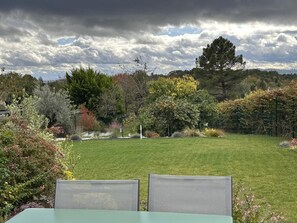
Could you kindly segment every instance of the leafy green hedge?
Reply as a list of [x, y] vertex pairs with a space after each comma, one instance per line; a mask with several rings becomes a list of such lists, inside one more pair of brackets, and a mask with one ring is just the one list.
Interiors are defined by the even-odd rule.
[[219, 117], [218, 126], [228, 131], [242, 133], [250, 133], [289, 136], [296, 135], [297, 131], [297, 82], [292, 82], [290, 85], [284, 88], [262, 91], [264, 90], [258, 90], [253, 92], [242, 99], [231, 100], [223, 102], [219, 104]]

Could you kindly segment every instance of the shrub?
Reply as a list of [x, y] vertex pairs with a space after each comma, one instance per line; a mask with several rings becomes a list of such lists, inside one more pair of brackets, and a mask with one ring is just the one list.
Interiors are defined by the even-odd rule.
[[151, 131], [145, 131], [145, 135], [144, 133], [145, 137], [150, 138], [159, 138], [160, 136], [157, 132]]
[[184, 133], [182, 134], [186, 137], [203, 137], [204, 135], [198, 130], [197, 129], [185, 128], [182, 133]]
[[242, 183], [237, 184], [233, 184], [233, 221], [236, 223], [270, 223], [274, 222], [277, 223], [281, 223], [285, 222], [285, 218], [282, 215], [272, 212], [269, 204], [267, 203], [260, 205], [255, 202], [255, 197], [252, 192], [252, 191], [245, 188]]
[[159, 98], [155, 101], [140, 109], [140, 118], [144, 126], [148, 129], [156, 131], [162, 136], [169, 135], [173, 132], [178, 131], [187, 127], [191, 127], [196, 126], [199, 120], [199, 111], [198, 106], [190, 102], [186, 99], [182, 98], [166, 97], [165, 96]]
[[70, 140], [75, 141], [81, 141], [82, 140], [80, 136], [78, 135], [71, 135]]
[[224, 132], [222, 130], [216, 129], [210, 128], [212, 129], [207, 128], [204, 130], [204, 134], [209, 137], [222, 137], [224, 136]]
[[297, 139], [295, 138], [293, 138], [289, 143], [289, 149], [296, 151], [297, 151]]
[[290, 142], [288, 141], [283, 141], [279, 143], [279, 147], [288, 148], [290, 147]]
[[297, 118], [294, 111], [296, 110], [297, 93], [296, 89], [297, 85], [297, 81], [293, 80], [288, 86], [281, 88], [265, 90], [257, 90], [240, 99], [226, 101], [219, 103], [218, 107], [219, 109], [219, 118], [220, 122], [216, 122], [218, 127], [226, 129], [227, 131], [239, 133], [265, 134], [288, 137], [292, 135], [294, 127], [296, 128]]
[[290, 141], [283, 141], [279, 143], [279, 147], [286, 148], [290, 149], [291, 150], [297, 151], [297, 139], [295, 138], [294, 138]]
[[132, 134], [130, 133], [135, 133], [139, 131], [140, 122], [138, 117], [133, 113], [131, 114], [130, 114], [124, 119], [123, 124], [126, 134], [127, 133]]
[[47, 85], [39, 87], [34, 90], [34, 94], [36, 99], [36, 107], [39, 113], [45, 116], [49, 121], [48, 126], [49, 128], [55, 125], [62, 126], [65, 132], [69, 133], [68, 134], [73, 132], [73, 122], [71, 117], [73, 116], [75, 112], [74, 108], [71, 104], [69, 97], [68, 92], [61, 90], [57, 91], [49, 89], [51, 88]]
[[175, 132], [170, 136], [174, 138], [179, 138], [184, 137], [183, 133], [181, 132]]
[[54, 141], [50, 141], [40, 136], [36, 131], [31, 129], [26, 126], [25, 122], [10, 117], [10, 121], [3, 127], [10, 130], [13, 134], [9, 141], [5, 136], [5, 141], [1, 140], [0, 144], [4, 145], [1, 149], [7, 166], [6, 173], [2, 180], [5, 184], [1, 186], [0, 205], [0, 215], [3, 217], [9, 215], [12, 210], [19, 205], [31, 201], [35, 195], [35, 197], [39, 197], [42, 195], [53, 196], [54, 186], [56, 178], [63, 178], [64, 176], [65, 167], [58, 162], [58, 157], [62, 158], [60, 152], [60, 148], [54, 144]]
[[109, 125], [108, 130], [108, 131], [112, 132], [112, 137], [117, 138], [120, 133], [122, 130], [122, 125], [118, 122], [113, 122]]
[[293, 147], [297, 147], [297, 138], [295, 138], [291, 140], [290, 145]]
[[65, 137], [65, 131], [63, 127], [59, 125], [53, 125], [53, 126], [47, 129], [47, 131], [48, 131], [54, 135], [54, 137], [58, 138]]
[[[70, 169], [67, 164], [74, 163], [73, 158], [69, 152], [69, 145], [59, 143], [54, 140], [53, 135], [40, 129], [43, 118], [38, 115], [32, 103], [32, 97], [19, 103], [13, 103], [11, 107], [11, 115], [3, 120], [0, 125], [0, 191], [0, 222], [3, 221], [23, 204], [27, 204], [31, 202], [41, 203], [48, 202], [49, 207], [53, 198], [56, 178], [68, 178], [72, 175], [73, 165]], [[27, 109], [24, 113], [20, 111], [24, 108], [24, 103]]]
[[31, 129], [38, 129], [45, 128], [48, 124], [48, 120], [44, 115], [40, 115], [36, 108], [37, 106], [37, 98], [35, 97], [29, 96], [31, 97], [18, 98], [14, 98], [12, 104], [8, 106], [8, 110], [10, 110], [12, 116], [13, 116], [18, 119], [23, 120], [25, 121], [25, 125], [26, 125]]
[[81, 105], [80, 108], [81, 116], [79, 121], [79, 125], [82, 127], [83, 131], [98, 131], [102, 129], [101, 123], [97, 121], [95, 115], [90, 111], [83, 105]]

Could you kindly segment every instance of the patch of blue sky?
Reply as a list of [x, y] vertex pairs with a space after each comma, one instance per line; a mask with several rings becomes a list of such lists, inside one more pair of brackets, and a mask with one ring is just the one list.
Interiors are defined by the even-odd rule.
[[179, 36], [187, 34], [198, 34], [202, 32], [202, 29], [198, 28], [200, 27], [192, 26], [188, 26], [176, 27], [171, 26], [169, 27], [165, 27], [157, 34], [160, 35], [177, 36]]
[[76, 37], [63, 37], [57, 40], [58, 45], [69, 45], [73, 43], [76, 39]]
[[34, 70], [32, 76], [38, 79], [41, 78], [42, 78], [43, 81], [51, 81], [60, 79], [64, 79], [66, 74], [66, 71], [49, 71], [51, 70], [44, 71], [36, 70], [35, 72]]

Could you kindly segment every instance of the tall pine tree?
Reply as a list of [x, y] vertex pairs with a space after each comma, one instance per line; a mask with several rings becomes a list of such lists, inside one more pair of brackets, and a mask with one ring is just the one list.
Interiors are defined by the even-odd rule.
[[219, 90], [217, 94], [217, 100], [223, 100], [228, 98], [228, 91], [240, 76], [237, 74], [240, 72], [233, 72], [240, 70], [244, 67], [245, 63], [243, 59], [242, 55], [235, 56], [235, 51], [236, 47], [229, 40], [224, 38], [220, 36], [220, 37], [214, 40], [210, 45], [208, 44], [206, 48], [203, 48], [203, 53], [196, 62], [200, 64], [198, 65], [205, 70], [210, 74], [209, 79], [210, 83], [214, 88], [218, 88]]

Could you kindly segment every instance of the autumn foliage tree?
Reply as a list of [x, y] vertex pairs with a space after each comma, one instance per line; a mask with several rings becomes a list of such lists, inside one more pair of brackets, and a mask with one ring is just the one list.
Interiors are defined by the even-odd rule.
[[80, 117], [79, 124], [85, 132], [86, 131], [92, 131], [96, 129], [99, 125], [99, 124], [96, 119], [95, 115], [90, 111], [83, 105], [82, 105], [79, 107], [81, 115]]
[[168, 96], [176, 98], [183, 98], [194, 93], [197, 90], [199, 82], [192, 77], [190, 76], [184, 76], [179, 78], [177, 77], [172, 77], [168, 78], [164, 77], [161, 77], [156, 80], [149, 81], [147, 84], [148, 85], [149, 97], [150, 100], [153, 101], [162, 96]]
[[179, 131], [186, 127], [192, 128], [196, 126], [198, 122], [199, 118], [199, 112], [198, 105], [193, 103], [189, 100], [191, 95], [192, 95], [196, 92], [198, 84], [193, 78], [188, 76], [185, 76], [180, 78], [171, 78], [159, 77], [158, 79], [148, 82], [148, 92], [149, 90], [148, 99], [149, 103], [145, 107], [141, 109], [141, 120], [144, 126], [148, 130], [153, 130], [164, 136], [165, 135], [171, 135], [175, 131]]
[[115, 83], [119, 86], [123, 94], [124, 106], [124, 110], [126, 114], [126, 115], [131, 114], [138, 114], [138, 110], [145, 105], [146, 101], [146, 97], [148, 93], [147, 84], [147, 83], [150, 79], [150, 78], [145, 72], [141, 71], [136, 71], [135, 73], [131, 74], [120, 74], [113, 76], [113, 79]]

